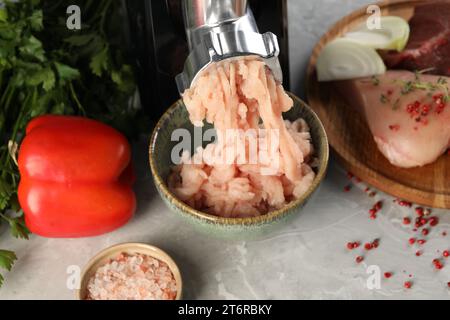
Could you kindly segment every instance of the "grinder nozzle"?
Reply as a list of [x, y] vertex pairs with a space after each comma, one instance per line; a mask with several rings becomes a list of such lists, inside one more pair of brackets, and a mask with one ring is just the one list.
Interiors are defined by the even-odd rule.
[[245, 0], [183, 0], [183, 11], [185, 24], [190, 51], [182, 73], [176, 76], [176, 82], [180, 95], [193, 84], [200, 72], [208, 67], [211, 63], [244, 56], [259, 56], [271, 70], [276, 80], [282, 83], [282, 73], [280, 64], [278, 59], [279, 51], [278, 41], [276, 35], [270, 32], [262, 34], [259, 33], [252, 13]]

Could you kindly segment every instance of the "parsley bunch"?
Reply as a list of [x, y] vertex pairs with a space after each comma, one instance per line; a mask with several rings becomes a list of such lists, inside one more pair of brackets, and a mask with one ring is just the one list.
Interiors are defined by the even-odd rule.
[[[23, 216], [17, 197], [17, 188], [20, 179], [15, 158], [16, 153], [27, 124], [34, 117], [45, 114], [57, 114], [80, 115], [98, 119], [115, 127], [129, 136], [134, 136], [145, 129], [145, 118], [134, 100], [136, 93], [133, 71], [126, 58], [122, 28], [124, 21], [121, 17], [121, 2], [114, 0], [57, 1], [43, 0], [22, 0], [20, 1], [0, 1], [0, 191], [0, 223], [6, 224], [14, 237], [28, 239], [29, 232], [24, 223]], [[66, 7], [76, 3], [82, 10], [82, 29], [77, 31], [70, 30], [66, 27]], [[17, 257], [12, 251], [0, 250], [0, 269], [10, 270]], [[4, 281], [0, 273], [0, 287]]]

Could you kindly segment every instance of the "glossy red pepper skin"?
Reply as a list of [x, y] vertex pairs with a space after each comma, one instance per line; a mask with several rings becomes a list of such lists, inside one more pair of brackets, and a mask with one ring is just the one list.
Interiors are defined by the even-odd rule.
[[131, 164], [131, 148], [125, 137], [113, 128], [96, 121], [79, 117], [47, 115], [33, 119], [27, 127], [26, 134], [20, 147], [18, 162], [21, 178], [18, 191], [19, 201], [24, 212], [26, 225], [33, 233], [47, 237], [83, 237], [99, 235], [114, 230], [125, 224], [133, 215], [136, 205], [136, 200], [132, 187], [135, 179]]

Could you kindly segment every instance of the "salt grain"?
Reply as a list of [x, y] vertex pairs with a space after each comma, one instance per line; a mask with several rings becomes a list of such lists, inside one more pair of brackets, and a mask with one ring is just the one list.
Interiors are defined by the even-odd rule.
[[122, 252], [117, 258], [102, 266], [98, 269], [89, 281], [87, 287], [89, 300], [175, 300], [177, 293], [177, 288], [174, 276], [167, 264], [150, 256], [139, 254], [129, 255]]

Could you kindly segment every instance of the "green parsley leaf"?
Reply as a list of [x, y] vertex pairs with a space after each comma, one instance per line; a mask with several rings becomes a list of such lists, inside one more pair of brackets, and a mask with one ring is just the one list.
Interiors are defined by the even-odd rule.
[[23, 213], [20, 209], [19, 211], [19, 216], [14, 217], [10, 217], [4, 214], [0, 213], [0, 218], [4, 220], [9, 224], [11, 231], [12, 236], [16, 238], [23, 239], [28, 239], [29, 237], [30, 232], [26, 226], [25, 223]]
[[11, 229], [11, 233], [15, 238], [22, 239], [29, 239], [29, 236], [30, 232], [26, 226], [24, 221], [23, 214], [22, 216], [15, 218], [9, 218], [9, 224]]
[[47, 67], [43, 69], [33, 73], [26, 80], [27, 84], [31, 86], [36, 86], [42, 84], [43, 90], [47, 91], [51, 90], [55, 85], [55, 75], [53, 71], [50, 67]]
[[115, 70], [111, 71], [111, 77], [112, 81], [116, 84], [119, 90], [125, 93], [132, 93], [135, 87], [135, 85], [132, 68], [128, 65], [123, 65], [120, 70], [121, 71]]
[[0, 268], [10, 271], [13, 265], [15, 260], [17, 260], [17, 257], [14, 252], [5, 250], [0, 250]]
[[15, 193], [11, 195], [10, 200], [10, 209], [15, 212], [19, 212], [21, 209], [18, 199], [17, 193]]
[[103, 71], [107, 71], [108, 69], [108, 61], [109, 63], [108, 54], [108, 48], [106, 45], [104, 48], [95, 55], [92, 58], [89, 66], [90, 66], [92, 72], [99, 77], [101, 77], [103, 73]]
[[52, 114], [63, 115], [65, 114], [65, 107], [64, 103], [59, 103], [57, 104], [56, 104], [52, 107], [51, 112]]
[[13, 193], [13, 187], [5, 181], [1, 180], [0, 181], [0, 211], [2, 211], [6, 209]]
[[6, 22], [8, 18], [8, 14], [6, 10], [7, 9], [1, 8], [0, 11], [0, 22]]
[[57, 71], [59, 79], [62, 83], [79, 78], [80, 74], [78, 70], [71, 67], [67, 65], [57, 62], [54, 63], [55, 67]]
[[84, 35], [77, 35], [71, 36], [63, 40], [65, 42], [73, 46], [78, 46], [78, 47], [87, 45], [90, 42], [94, 39], [94, 36], [91, 34], [88, 34]]
[[29, 58], [33, 58], [39, 61], [39, 62], [43, 62], [45, 59], [45, 54], [44, 50], [42, 46], [42, 42], [35, 37], [34, 36], [30, 36], [24, 40], [22, 45], [19, 49], [20, 54], [21, 52], [22, 57]]
[[42, 10], [37, 10], [32, 13], [32, 14], [28, 19], [28, 20], [33, 31], [38, 31], [42, 30], [43, 26], [43, 14]]

